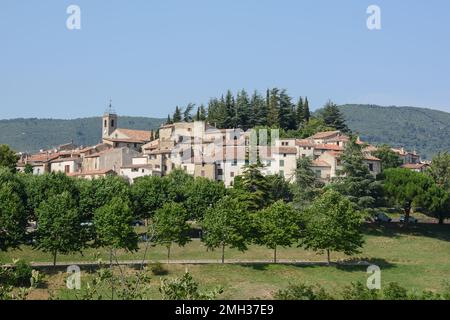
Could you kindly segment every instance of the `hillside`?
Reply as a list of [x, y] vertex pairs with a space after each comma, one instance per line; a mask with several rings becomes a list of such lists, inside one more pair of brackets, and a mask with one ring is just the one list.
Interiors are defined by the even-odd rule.
[[371, 105], [345, 105], [340, 107], [351, 130], [359, 133], [364, 140], [374, 144], [381, 144], [385, 143], [399, 147], [403, 146], [409, 150], [416, 150], [422, 154], [423, 158], [429, 159], [439, 151], [450, 151], [450, 113], [429, 109], [410, 107], [383, 107]]
[[[26, 151], [30, 152], [55, 146], [69, 142], [73, 140], [75, 144], [82, 145], [93, 145], [99, 143], [101, 139], [101, 129], [102, 121], [100, 117], [94, 117], [69, 120], [45, 119], [22, 119], [0, 120], [0, 144], [8, 144], [17, 151]], [[160, 119], [139, 117], [132, 117], [120, 116], [118, 126], [121, 128], [125, 128], [143, 130], [157, 129], [164, 120]]]

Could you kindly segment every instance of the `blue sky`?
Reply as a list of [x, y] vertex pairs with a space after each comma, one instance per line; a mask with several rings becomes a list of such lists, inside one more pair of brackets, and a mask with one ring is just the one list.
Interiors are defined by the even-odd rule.
[[[446, 0], [419, 1], [415, 0], [327, 0], [226, 0], [141, 0], [126, 1], [112, 0], [48, 0], [42, 1], [0, 0], [0, 118], [30, 117], [69, 118], [99, 115], [103, 112], [110, 96], [119, 114], [164, 117], [178, 105], [183, 106], [190, 102], [201, 103], [230, 89], [264, 90], [269, 87], [286, 88], [292, 96], [308, 96], [314, 109], [331, 99], [337, 103], [369, 103], [385, 105], [411, 105], [450, 111], [450, 2]], [[366, 8], [372, 4], [381, 6], [382, 31], [369, 31], [366, 26]], [[66, 27], [66, 9], [72, 3], [81, 7], [81, 30], [69, 31]]]

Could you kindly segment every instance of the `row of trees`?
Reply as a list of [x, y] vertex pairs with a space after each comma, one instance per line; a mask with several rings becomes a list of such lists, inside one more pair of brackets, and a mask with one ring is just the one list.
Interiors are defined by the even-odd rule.
[[[205, 120], [219, 128], [241, 128], [245, 130], [259, 126], [268, 127], [276, 127], [288, 131], [294, 132], [305, 128], [312, 119], [317, 123], [317, 119], [323, 127], [329, 127], [346, 132], [349, 131], [341, 114], [337, 106], [331, 102], [327, 103], [323, 111], [319, 113], [319, 117], [314, 118], [310, 110], [309, 102], [307, 97], [301, 97], [296, 101], [289, 95], [285, 89], [273, 88], [267, 90], [265, 96], [256, 91], [250, 95], [244, 89], [235, 94], [230, 91], [218, 98], [213, 98], [208, 102], [208, 106], [201, 105], [195, 110], [195, 105], [191, 103], [187, 105], [184, 109], [177, 106], [173, 115], [168, 116], [167, 123], [178, 122], [190, 122], [194, 120]], [[314, 127], [319, 125], [315, 122]]]
[[[449, 215], [450, 156], [446, 153], [437, 156], [429, 171], [425, 174], [397, 168], [386, 169], [378, 178], [372, 176], [364, 162], [363, 147], [353, 139], [347, 146], [341, 158], [342, 169], [337, 178], [325, 188], [311, 169], [311, 158], [298, 159], [295, 183], [290, 184], [280, 176], [263, 176], [258, 165], [248, 166], [242, 176], [236, 178], [233, 189], [226, 189], [223, 184], [202, 178], [194, 178], [182, 171], [177, 170], [165, 177], [142, 177], [131, 186], [121, 177], [109, 177], [90, 181], [73, 179], [61, 174], [47, 174], [40, 176], [16, 173], [6, 168], [0, 169], [0, 250], [8, 250], [26, 242], [32, 243], [36, 248], [52, 254], [56, 263], [56, 255], [80, 251], [89, 246], [108, 247], [113, 260], [116, 249], [138, 250], [138, 238], [132, 226], [134, 219], [145, 219], [148, 223], [152, 241], [166, 246], [169, 257], [172, 244], [185, 245], [189, 240], [190, 222], [195, 221], [201, 225], [203, 232], [203, 240], [210, 249], [222, 249], [222, 260], [227, 246], [244, 251], [251, 242], [273, 248], [275, 262], [277, 247], [299, 245], [318, 251], [341, 251], [349, 254], [356, 251], [362, 244], [359, 226], [363, 218], [379, 208], [394, 205], [404, 210], [407, 220], [413, 208], [420, 207], [423, 212], [438, 218], [441, 224]], [[28, 221], [37, 221], [37, 231], [31, 234], [26, 233]]]
[[[250, 243], [256, 243], [273, 249], [275, 262], [277, 248], [301, 243], [315, 250], [343, 251], [334, 239], [329, 238], [326, 245], [314, 237], [325, 237], [326, 233], [319, 235], [317, 227], [309, 217], [328, 216], [336, 204], [344, 202], [343, 209], [337, 208], [337, 212], [353, 219], [349, 201], [333, 191], [327, 193], [311, 206], [310, 211], [303, 211], [286, 202], [293, 198], [291, 187], [281, 176], [264, 177], [256, 166], [250, 166], [233, 189], [227, 190], [222, 183], [192, 177], [182, 171], [175, 171], [165, 177], [142, 177], [131, 186], [121, 177], [108, 177], [91, 181], [73, 179], [62, 174], [46, 174], [41, 176], [13, 173], [5, 169], [0, 170], [0, 199], [0, 214], [1, 226], [0, 249], [4, 251], [30, 242], [35, 248], [52, 254], [54, 263], [58, 254], [67, 254], [81, 251], [87, 247], [102, 247], [110, 249], [111, 261], [116, 257], [116, 249], [138, 250], [138, 237], [132, 226], [135, 219], [147, 219], [152, 244], [166, 245], [169, 259], [172, 244], [183, 245], [190, 241], [189, 230], [194, 220], [202, 226], [203, 240], [209, 249], [221, 248], [223, 260], [226, 246], [245, 251]], [[336, 224], [349, 222], [337, 216], [334, 223], [326, 222], [330, 232], [339, 229]], [[28, 221], [37, 221], [36, 232], [26, 233]], [[348, 246], [359, 246], [359, 242], [349, 239]], [[345, 238], [349, 234], [341, 233]]]

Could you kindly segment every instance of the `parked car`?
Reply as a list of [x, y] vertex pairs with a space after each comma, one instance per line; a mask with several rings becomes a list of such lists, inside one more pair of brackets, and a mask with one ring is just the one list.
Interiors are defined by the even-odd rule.
[[[410, 216], [409, 219], [409, 223], [414, 223], [412, 224], [418, 223], [418, 219], [412, 216]], [[403, 214], [400, 218], [400, 222], [403, 223], [407, 222], [406, 221], [406, 216], [404, 215]]]
[[375, 222], [377, 222], [388, 223], [392, 221], [392, 218], [391, 218], [386, 214], [383, 212], [378, 212], [380, 213], [376, 213], [374, 217]]

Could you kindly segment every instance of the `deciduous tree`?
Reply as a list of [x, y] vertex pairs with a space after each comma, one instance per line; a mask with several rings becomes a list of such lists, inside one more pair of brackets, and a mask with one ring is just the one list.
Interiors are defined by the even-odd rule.
[[360, 228], [362, 221], [361, 214], [355, 210], [354, 205], [346, 198], [334, 191], [330, 190], [324, 194], [313, 202], [304, 212], [303, 222], [305, 223], [305, 229], [300, 243], [307, 249], [311, 249], [318, 252], [327, 251], [327, 262], [330, 263], [330, 253], [334, 251], [337, 252], [342, 252], [348, 255], [358, 253], [364, 242]]

